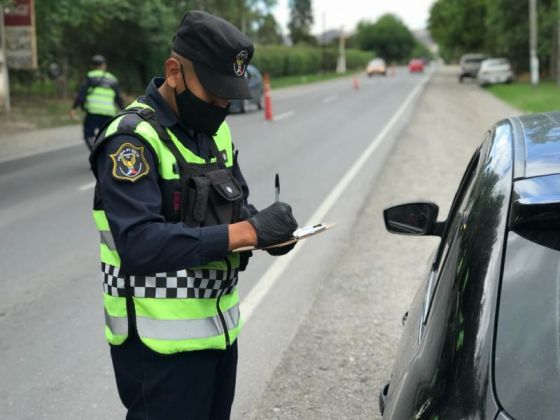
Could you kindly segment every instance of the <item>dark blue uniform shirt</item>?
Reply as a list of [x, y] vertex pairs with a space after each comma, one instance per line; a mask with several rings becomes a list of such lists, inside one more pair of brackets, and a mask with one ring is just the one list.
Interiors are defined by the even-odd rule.
[[[138, 139], [129, 135], [117, 135], [102, 144], [96, 158], [98, 184], [103, 201], [104, 208], [117, 249], [121, 258], [122, 268], [127, 274], [147, 274], [179, 270], [200, 265], [225, 258], [228, 252], [228, 225], [221, 225], [191, 229], [182, 223], [170, 223], [165, 221], [161, 213], [161, 192], [159, 186], [156, 160], [149, 148], [144, 147], [144, 154], [150, 169], [149, 173], [133, 183], [116, 179], [112, 176], [113, 162], [110, 155], [115, 154], [123, 143], [131, 143], [136, 146], [146, 146]], [[154, 108], [161, 124], [173, 132], [183, 145], [200, 157], [209, 161], [213, 155], [208, 142], [213, 141], [211, 137], [184, 129], [172, 110], [157, 90], [164, 80], [163, 78], [154, 78], [146, 89], [145, 102]], [[243, 189], [245, 205], [254, 213], [254, 208], [246, 203], [250, 191], [235, 159], [232, 171]]]

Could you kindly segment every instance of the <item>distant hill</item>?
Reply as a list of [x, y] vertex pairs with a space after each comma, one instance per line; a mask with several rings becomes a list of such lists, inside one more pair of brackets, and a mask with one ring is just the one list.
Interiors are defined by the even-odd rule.
[[[331, 29], [326, 31], [321, 34], [315, 35], [315, 39], [316, 38], [319, 45], [332, 43], [333, 40], [337, 40], [340, 36], [341, 32], [340, 29]], [[353, 32], [344, 32], [344, 36], [348, 37], [353, 35]]]
[[433, 53], [437, 52], [437, 45], [433, 40], [428, 30], [426, 29], [416, 29], [418, 30], [413, 30], [411, 31], [414, 37], [420, 42], [421, 42], [429, 48]]

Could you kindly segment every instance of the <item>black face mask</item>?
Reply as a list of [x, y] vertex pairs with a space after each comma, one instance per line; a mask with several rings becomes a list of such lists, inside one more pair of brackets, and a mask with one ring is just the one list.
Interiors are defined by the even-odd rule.
[[200, 99], [191, 92], [187, 86], [183, 71], [182, 64], [180, 67], [183, 80], [185, 86], [185, 90], [179, 94], [175, 91], [175, 96], [179, 114], [179, 120], [183, 127], [192, 129], [196, 132], [203, 133], [212, 136], [218, 131], [218, 129], [225, 119], [227, 115], [229, 107], [224, 108], [213, 105]]

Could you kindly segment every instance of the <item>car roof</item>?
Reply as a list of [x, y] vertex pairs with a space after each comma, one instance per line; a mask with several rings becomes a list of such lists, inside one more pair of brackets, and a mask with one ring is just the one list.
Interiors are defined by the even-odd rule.
[[512, 118], [509, 119], [513, 131], [514, 151], [514, 179], [522, 179], [556, 174], [560, 174], [560, 112], [553, 112], [551, 113], [540, 113]]

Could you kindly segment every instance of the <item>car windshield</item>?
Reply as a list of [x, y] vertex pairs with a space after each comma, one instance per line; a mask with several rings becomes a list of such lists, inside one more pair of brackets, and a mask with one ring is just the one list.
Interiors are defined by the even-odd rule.
[[560, 411], [560, 400], [558, 396], [560, 383], [560, 232], [552, 230], [509, 232], [499, 306], [495, 359], [495, 379], [498, 399], [506, 412], [514, 418], [551, 419], [557, 419]]
[[370, 61], [369, 65], [374, 66], [381, 66], [385, 64], [383, 60], [381, 59], [374, 59]]

